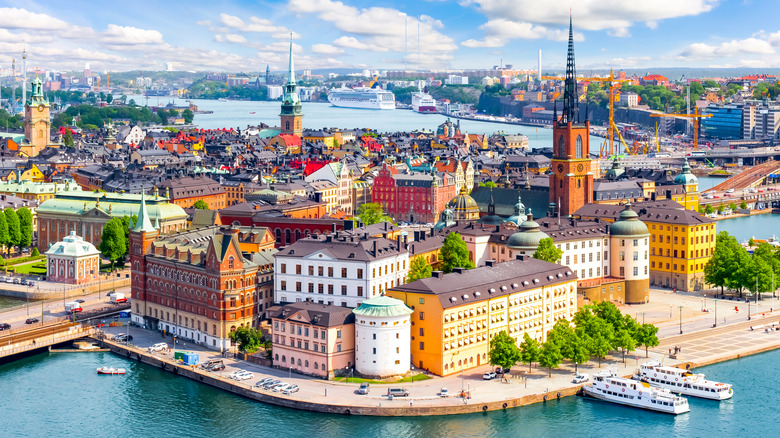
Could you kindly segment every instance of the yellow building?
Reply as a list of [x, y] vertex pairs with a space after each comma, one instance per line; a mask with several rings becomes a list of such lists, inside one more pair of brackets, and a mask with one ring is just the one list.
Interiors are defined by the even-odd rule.
[[0, 194], [6, 194], [16, 196], [28, 200], [35, 200], [42, 202], [55, 197], [55, 193], [71, 191], [82, 191], [81, 187], [77, 183], [73, 181], [58, 183], [50, 183], [23, 181], [19, 182], [15, 181], [0, 181]]
[[411, 357], [414, 365], [442, 376], [449, 375], [488, 363], [489, 341], [503, 330], [520, 343], [525, 333], [538, 340], [545, 341], [548, 332], [558, 320], [571, 317], [577, 309], [576, 275], [567, 267], [531, 258], [500, 263], [489, 261], [485, 266], [469, 270], [458, 269], [449, 275], [436, 271], [432, 277], [388, 289], [387, 295], [400, 300], [413, 309], [412, 320]]
[[691, 173], [691, 169], [686, 156], [681, 173], [676, 176], [674, 181], [675, 183], [683, 186], [683, 194], [672, 194], [670, 199], [682, 205], [685, 209], [697, 212], [699, 208], [699, 203], [698, 180], [696, 176]]
[[31, 100], [25, 103], [25, 139], [19, 146], [19, 155], [26, 157], [36, 157], [44, 149], [50, 146], [59, 148], [59, 144], [51, 144], [51, 137], [50, 104], [44, 96], [42, 89], [42, 80], [37, 76], [32, 82], [32, 90]]
[[320, 180], [309, 183], [313, 191], [311, 198], [317, 200], [318, 197], [321, 201], [326, 204], [326, 214], [329, 214], [339, 208], [338, 197], [338, 192], [339, 186], [330, 181], [324, 180]]
[[304, 142], [307, 143], [316, 144], [320, 142], [324, 144], [327, 149], [335, 149], [337, 146], [335, 137], [331, 134], [327, 132], [323, 131], [309, 131], [304, 133], [303, 138]]

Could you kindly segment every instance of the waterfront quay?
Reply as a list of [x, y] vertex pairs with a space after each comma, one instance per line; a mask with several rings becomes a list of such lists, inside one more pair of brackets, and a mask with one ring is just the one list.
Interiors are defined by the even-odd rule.
[[[574, 376], [574, 366], [565, 362], [548, 377], [548, 370], [534, 365], [529, 375], [527, 365], [517, 364], [504, 379], [484, 380], [482, 375], [492, 368], [486, 365], [443, 378], [435, 377], [422, 381], [397, 384], [371, 384], [368, 396], [356, 394], [359, 384], [318, 379], [237, 359], [223, 358], [221, 354], [196, 345], [177, 343], [178, 350], [198, 352], [201, 363], [211, 360], [223, 360], [227, 368], [220, 372], [211, 372], [177, 363], [173, 360], [174, 352], [149, 353], [146, 347], [163, 341], [173, 348], [173, 340], [158, 333], [133, 327], [107, 327], [104, 332], [109, 335], [127, 332], [134, 337], [131, 347], [105, 339], [105, 345], [117, 354], [220, 389], [263, 403], [320, 413], [373, 416], [415, 416], [448, 415], [500, 410], [549, 401], [576, 394], [581, 386], [570, 383]], [[721, 319], [726, 318], [728, 324], [713, 328], [712, 298], [707, 298], [709, 311], [702, 311], [702, 297], [694, 294], [678, 294], [654, 290], [651, 303], [634, 306], [621, 306], [623, 312], [646, 320], [659, 326], [660, 346], [648, 350], [649, 359], [645, 359], [644, 348], [626, 355], [625, 363], [618, 353], [608, 356], [600, 365], [595, 359], [579, 366], [579, 371], [592, 374], [601, 370], [616, 369], [620, 375], [630, 376], [640, 363], [650, 359], [662, 359], [666, 365], [697, 367], [738, 358], [780, 347], [780, 331], [764, 331], [770, 324], [780, 322], [780, 314], [771, 303], [766, 303], [747, 321], [747, 305], [727, 300], [717, 300]], [[253, 388], [254, 383], [266, 377], [273, 377], [300, 387], [300, 391], [290, 395]], [[239, 381], [228, 379], [228, 374], [240, 369], [251, 371], [255, 375], [251, 380]], [[406, 387], [411, 397], [397, 397], [391, 400], [386, 396], [387, 388]], [[444, 387], [451, 396], [445, 398], [438, 396]], [[668, 354], [675, 346], [681, 350], [676, 356]], [[463, 389], [471, 398], [457, 397]], [[681, 326], [684, 334], [678, 334]]]

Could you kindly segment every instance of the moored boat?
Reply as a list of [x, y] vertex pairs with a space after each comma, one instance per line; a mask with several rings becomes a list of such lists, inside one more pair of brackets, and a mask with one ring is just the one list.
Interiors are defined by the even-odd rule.
[[669, 366], [663, 366], [663, 364], [657, 361], [649, 361], [640, 365], [640, 367], [634, 375], [634, 379], [645, 382], [654, 387], [669, 389], [670, 391], [684, 395], [716, 400], [725, 400], [731, 398], [733, 394], [732, 386], [729, 384], [707, 380], [704, 374], [695, 374], [687, 370]]
[[590, 397], [609, 402], [676, 415], [690, 411], [687, 399], [673, 394], [667, 389], [652, 388], [646, 383], [620, 377], [614, 371], [603, 371], [594, 375], [592, 384], [582, 386], [583, 394]]
[[112, 366], [110, 367], [104, 366], [96, 369], [97, 370], [97, 374], [102, 375], [104, 375], [125, 374], [125, 369], [121, 368], [115, 368]]

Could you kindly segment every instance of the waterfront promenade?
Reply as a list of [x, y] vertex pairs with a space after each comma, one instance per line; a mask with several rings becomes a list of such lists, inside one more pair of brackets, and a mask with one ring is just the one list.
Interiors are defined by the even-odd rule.
[[[136, 328], [114, 327], [105, 329], [107, 333], [129, 332], [134, 338], [133, 343], [141, 349], [110, 343], [115, 352], [208, 384], [261, 402], [318, 412], [386, 416], [409, 416], [442, 415], [495, 410], [541, 402], [575, 394], [580, 387], [571, 383], [574, 373], [573, 366], [565, 362], [548, 377], [548, 370], [534, 367], [528, 375], [528, 366], [516, 365], [505, 380], [483, 380], [481, 375], [491, 367], [483, 366], [444, 378], [436, 377], [419, 382], [398, 384], [372, 384], [368, 396], [356, 394], [358, 384], [319, 380], [280, 369], [266, 367], [239, 360], [222, 358], [220, 354], [189, 343], [178, 342], [177, 349], [200, 352], [200, 362], [212, 359], [223, 359], [228, 368], [218, 373], [211, 373], [175, 364], [172, 352], [164, 354], [148, 354], [144, 347], [164, 341], [173, 347], [171, 337], [162, 338], [160, 334]], [[780, 347], [780, 331], [749, 330], [750, 326], [763, 325], [780, 320], [780, 311], [769, 312], [769, 305], [747, 322], [745, 310], [740, 316], [727, 317], [727, 325], [712, 329], [712, 314], [696, 308], [703, 301], [699, 296], [653, 290], [653, 303], [639, 306], [622, 306], [621, 310], [632, 315], [636, 312], [645, 313], [638, 318], [658, 324], [663, 338], [659, 347], [649, 349], [650, 359], [663, 359], [666, 364], [699, 366], [743, 356]], [[630, 375], [645, 358], [644, 348], [626, 355], [625, 364], [619, 355], [609, 356], [600, 365], [594, 360], [579, 366], [579, 371], [591, 374], [609, 368], [617, 369], [620, 374]], [[300, 391], [289, 396], [252, 388], [253, 383], [265, 377], [275, 377], [300, 387]], [[226, 378], [238, 368], [254, 372], [254, 379], [239, 382]], [[385, 395], [388, 387], [403, 387], [409, 389], [410, 397], [400, 397], [390, 401]], [[472, 398], [438, 397], [443, 387], [455, 396], [463, 389], [468, 391]], [[675, 358], [668, 357], [668, 348], [681, 347], [683, 352]], [[682, 313], [684, 334], [679, 336], [679, 305], [684, 306]], [[733, 313], [734, 302], [724, 300], [729, 304], [720, 303], [725, 313], [728, 306]]]

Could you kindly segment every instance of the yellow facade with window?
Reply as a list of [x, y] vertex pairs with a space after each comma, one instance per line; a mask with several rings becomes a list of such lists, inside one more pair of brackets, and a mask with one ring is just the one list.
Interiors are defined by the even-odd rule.
[[645, 221], [651, 233], [650, 250], [650, 285], [674, 288], [685, 290], [698, 290], [704, 287], [704, 267], [711, 257], [715, 247], [716, 223], [688, 224], [654, 223], [649, 221]]

